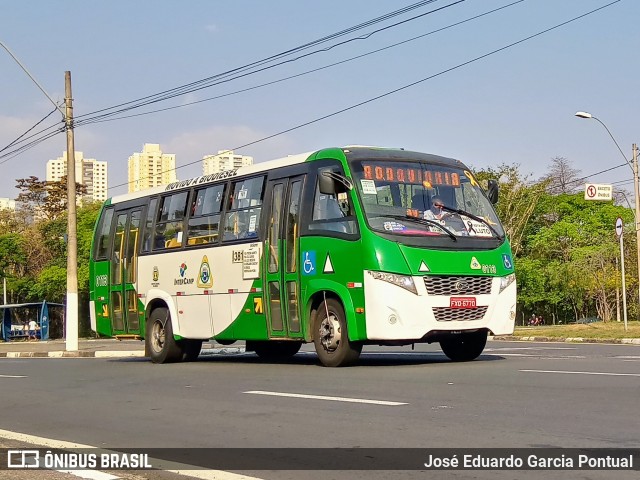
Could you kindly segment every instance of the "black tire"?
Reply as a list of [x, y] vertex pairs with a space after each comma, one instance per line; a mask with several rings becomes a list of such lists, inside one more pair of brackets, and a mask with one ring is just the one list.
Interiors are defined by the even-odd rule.
[[290, 341], [257, 341], [255, 342], [251, 342], [251, 347], [262, 360], [271, 361], [280, 361], [287, 360], [297, 354], [301, 347], [302, 342]]
[[154, 308], [147, 320], [146, 327], [145, 348], [148, 352], [152, 362], [160, 364], [176, 362], [181, 360], [183, 356], [183, 351], [175, 340], [173, 334], [170, 315], [167, 308]]
[[440, 341], [441, 348], [448, 358], [455, 362], [462, 362], [474, 360], [482, 353], [485, 347], [487, 339], [487, 330], [481, 330], [474, 332], [468, 332], [454, 335]]
[[320, 361], [324, 367], [338, 367], [350, 365], [356, 362], [360, 355], [363, 344], [349, 341], [345, 314], [342, 306], [336, 299], [327, 299], [318, 307], [313, 324], [313, 336], [315, 348]]
[[179, 345], [183, 351], [182, 360], [186, 362], [192, 362], [197, 360], [202, 348], [203, 340], [187, 339], [179, 341]]

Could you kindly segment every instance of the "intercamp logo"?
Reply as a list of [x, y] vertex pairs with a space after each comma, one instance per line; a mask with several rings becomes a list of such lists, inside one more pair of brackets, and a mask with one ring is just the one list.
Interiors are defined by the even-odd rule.
[[8, 450], [7, 463], [7, 468], [12, 469], [39, 468], [40, 461], [39, 460], [40, 455], [38, 450]]

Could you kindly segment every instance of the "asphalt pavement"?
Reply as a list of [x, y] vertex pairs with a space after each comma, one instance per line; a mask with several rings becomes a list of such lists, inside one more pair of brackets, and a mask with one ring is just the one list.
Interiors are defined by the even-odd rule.
[[[103, 339], [78, 339], [78, 350], [69, 350], [64, 339], [40, 341], [28, 341], [22, 340], [6, 342], [0, 341], [0, 358], [26, 358], [35, 357], [50, 358], [73, 357], [98, 357], [105, 358], [110, 357], [114, 358], [121, 357], [144, 357], [144, 340], [120, 340], [109, 338]], [[531, 335], [532, 336], [508, 336], [492, 337], [493, 340], [514, 341], [543, 342], [624, 344], [640, 345], [640, 338], [606, 339], [578, 338], [556, 338]], [[239, 342], [230, 347], [225, 347], [213, 342], [204, 342], [201, 355], [224, 353], [244, 353], [244, 342]]]

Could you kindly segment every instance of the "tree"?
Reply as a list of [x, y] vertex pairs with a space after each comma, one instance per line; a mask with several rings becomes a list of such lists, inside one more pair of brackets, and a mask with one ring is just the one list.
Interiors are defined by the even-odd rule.
[[496, 169], [486, 169], [475, 172], [478, 179], [484, 181], [491, 179], [498, 179], [500, 190], [499, 199], [496, 208], [499, 217], [504, 225], [507, 235], [510, 241], [512, 250], [515, 256], [519, 255], [522, 248], [522, 244], [526, 229], [546, 186], [546, 182], [533, 182], [529, 180], [530, 176], [521, 174], [519, 165], [510, 165], [502, 164]]
[[572, 162], [566, 158], [562, 157], [555, 157], [551, 159], [551, 164], [549, 168], [549, 172], [540, 180], [547, 182], [547, 192], [553, 195], [568, 193], [574, 193], [581, 188], [586, 179], [579, 177], [580, 170], [576, 169], [572, 167]]
[[[16, 187], [21, 191], [16, 200], [19, 206], [20, 211], [24, 214], [33, 222], [37, 218], [50, 219], [54, 219], [60, 216], [66, 211], [67, 201], [67, 176], [62, 177], [60, 181], [43, 181], [34, 176], [31, 176], [25, 179], [16, 179], [17, 184]], [[86, 186], [76, 183], [76, 194], [78, 198], [87, 193]]]

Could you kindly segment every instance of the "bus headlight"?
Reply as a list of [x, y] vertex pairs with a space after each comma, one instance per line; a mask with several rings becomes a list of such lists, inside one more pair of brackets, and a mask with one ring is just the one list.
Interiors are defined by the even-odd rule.
[[413, 277], [404, 275], [400, 275], [391, 273], [374, 271], [369, 271], [369, 273], [373, 278], [377, 280], [381, 280], [395, 285], [405, 289], [417, 295], [417, 290], [414, 281]]
[[500, 286], [499, 293], [500, 293], [516, 280], [515, 272], [504, 277], [500, 277]]

